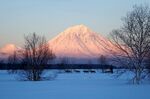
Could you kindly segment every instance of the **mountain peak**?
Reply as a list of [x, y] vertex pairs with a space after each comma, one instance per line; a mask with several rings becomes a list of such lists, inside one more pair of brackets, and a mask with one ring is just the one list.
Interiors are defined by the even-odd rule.
[[81, 24], [79, 25], [78, 25], [70, 27], [63, 32], [68, 33], [75, 33], [79, 34], [92, 33], [92, 31], [86, 26], [82, 24]]
[[72, 27], [74, 27], [82, 29], [88, 29], [88, 27], [86, 25], [82, 24], [78, 25]]
[[16, 48], [17, 47], [13, 44], [6, 44], [4, 47], [0, 48], [0, 52], [10, 52], [8, 53], [12, 52], [13, 49], [13, 52]]
[[57, 57], [71, 57], [82, 58], [99, 57], [99, 55], [103, 55], [107, 54], [105, 49], [109, 46], [106, 45], [110, 43], [109, 42], [106, 38], [104, 38], [98, 34], [89, 29], [87, 26], [80, 24], [82, 25], [78, 25], [70, 27], [63, 32], [62, 32], [57, 36], [51, 40], [49, 42], [50, 47]]

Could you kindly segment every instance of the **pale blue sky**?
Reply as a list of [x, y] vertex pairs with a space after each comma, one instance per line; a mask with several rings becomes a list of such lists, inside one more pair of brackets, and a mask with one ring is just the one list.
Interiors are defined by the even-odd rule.
[[65, 29], [71, 26], [75, 25], [82, 24], [86, 25], [96, 32], [97, 32], [105, 36], [113, 29], [120, 27], [121, 23], [121, 17], [125, 16], [127, 12], [131, 10], [132, 6], [136, 4], [146, 4], [150, 5], [150, 0], [0, 0], [0, 47], [8, 43], [12, 43], [17, 45], [21, 45], [23, 42], [23, 38], [24, 34], [31, 33], [35, 32], [39, 34], [45, 35], [48, 40], [52, 38], [57, 35]]

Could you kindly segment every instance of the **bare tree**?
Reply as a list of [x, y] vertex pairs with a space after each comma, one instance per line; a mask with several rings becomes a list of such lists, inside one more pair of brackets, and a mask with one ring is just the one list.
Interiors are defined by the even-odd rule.
[[67, 69], [65, 67], [67, 63], [68, 65], [68, 58], [64, 57], [62, 57], [60, 61], [62, 62], [60, 62], [61, 66], [61, 69]]
[[108, 59], [103, 55], [101, 55], [98, 59], [100, 65], [103, 73], [113, 73], [113, 66], [109, 65]]
[[60, 63], [62, 67], [60, 67], [66, 71], [64, 72], [72, 72], [72, 69], [68, 69], [68, 66], [70, 66], [69, 62], [70, 64], [70, 61], [68, 57], [62, 57], [61, 59], [61, 63]]
[[19, 57], [17, 56], [17, 52], [15, 51], [14, 50], [13, 54], [12, 54], [9, 56], [7, 61], [8, 65], [9, 68], [8, 73], [17, 73], [17, 70], [14, 69], [16, 68], [12, 67], [16, 65], [19, 64]]
[[104, 68], [106, 64], [107, 66], [106, 57], [102, 55], [101, 55], [98, 59], [99, 62], [102, 69], [102, 72], [104, 72], [105, 68]]
[[0, 69], [3, 69], [4, 61], [4, 60], [0, 58]]
[[145, 61], [150, 50], [150, 9], [149, 7], [145, 5], [141, 5], [139, 6], [135, 5], [133, 8], [133, 10], [131, 12], [127, 13], [126, 17], [123, 18], [123, 25], [120, 29], [114, 30], [112, 31], [111, 36], [114, 44], [118, 52], [116, 53], [120, 52], [120, 54], [116, 54], [117, 59], [122, 62], [120, 63], [127, 68], [127, 69], [132, 71], [135, 75], [132, 80], [133, 80], [133, 83], [139, 84], [143, 78], [144, 77], [145, 65]]
[[147, 68], [146, 74], [146, 78], [150, 79], [150, 53], [149, 51], [148, 57], [146, 61], [146, 70]]
[[4, 62], [4, 60], [0, 59], [0, 64], [3, 64]]
[[44, 66], [47, 65], [49, 61], [55, 57], [55, 55], [51, 52], [53, 51], [49, 49], [49, 46], [45, 38], [45, 37], [37, 35], [38, 34], [32, 33], [34, 34], [30, 34], [24, 37], [25, 39], [24, 49], [22, 53], [22, 66], [24, 66], [24, 70], [23, 70], [19, 73], [23, 75], [22, 76], [27, 80], [31, 80], [34, 81], [43, 80], [42, 75], [44, 71]]
[[11, 64], [9, 65], [13, 64], [12, 65], [15, 64], [18, 62], [18, 59], [16, 51], [14, 51], [13, 54], [11, 54], [8, 58], [8, 64]]
[[101, 65], [107, 65], [107, 60], [105, 56], [101, 55], [98, 59], [98, 60]]

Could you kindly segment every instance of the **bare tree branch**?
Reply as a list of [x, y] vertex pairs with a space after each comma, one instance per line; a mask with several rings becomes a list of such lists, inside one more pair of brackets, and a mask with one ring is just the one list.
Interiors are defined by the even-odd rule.
[[[132, 68], [132, 70], [135, 74], [135, 77], [133, 78], [134, 82], [139, 84], [140, 81], [142, 77], [142, 72], [143, 74], [144, 68], [145, 60], [147, 60], [147, 56], [150, 51], [150, 8], [147, 6], [140, 5], [140, 6], [135, 5], [133, 8], [133, 10], [131, 12], [127, 13], [126, 17], [123, 18], [123, 25], [120, 29], [112, 31], [111, 36], [113, 41], [112, 42], [116, 48], [120, 51], [121, 51], [122, 54], [118, 57], [118, 54], [117, 57], [119, 59], [125, 56], [126, 64], [127, 65], [123, 65], [130, 68]], [[129, 63], [131, 64], [128, 64]]]

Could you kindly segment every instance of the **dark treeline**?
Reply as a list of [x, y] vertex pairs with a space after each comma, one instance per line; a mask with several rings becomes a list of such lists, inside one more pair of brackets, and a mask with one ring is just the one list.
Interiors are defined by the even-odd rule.
[[[64, 65], [60, 64], [46, 64], [48, 65], [43, 65], [41, 66], [45, 68], [43, 69], [116, 69], [117, 67], [111, 65], [107, 65], [93, 64], [62, 64]], [[31, 66], [28, 66], [20, 64], [9, 64], [3, 63], [1, 64], [0, 65], [0, 70], [11, 70], [9, 69], [14, 70], [18, 70], [21, 69], [19, 70], [26, 69], [32, 69]], [[41, 69], [38, 67], [34, 68], [37, 69]]]
[[[48, 65], [43, 65], [41, 66], [45, 69], [129, 69], [129, 68], [125, 66], [124, 67], [122, 66], [119, 67], [111, 65], [107, 65], [95, 64], [62, 64], [64, 65], [60, 64], [46, 64]], [[31, 66], [28, 66], [20, 64], [12, 64], [0, 63], [0, 70], [21, 70], [28, 69], [32, 69]], [[145, 69], [150, 69], [149, 67], [145, 67]], [[38, 67], [34, 68], [37, 69], [41, 69]], [[131, 68], [130, 69], [136, 69], [133, 67]]]

